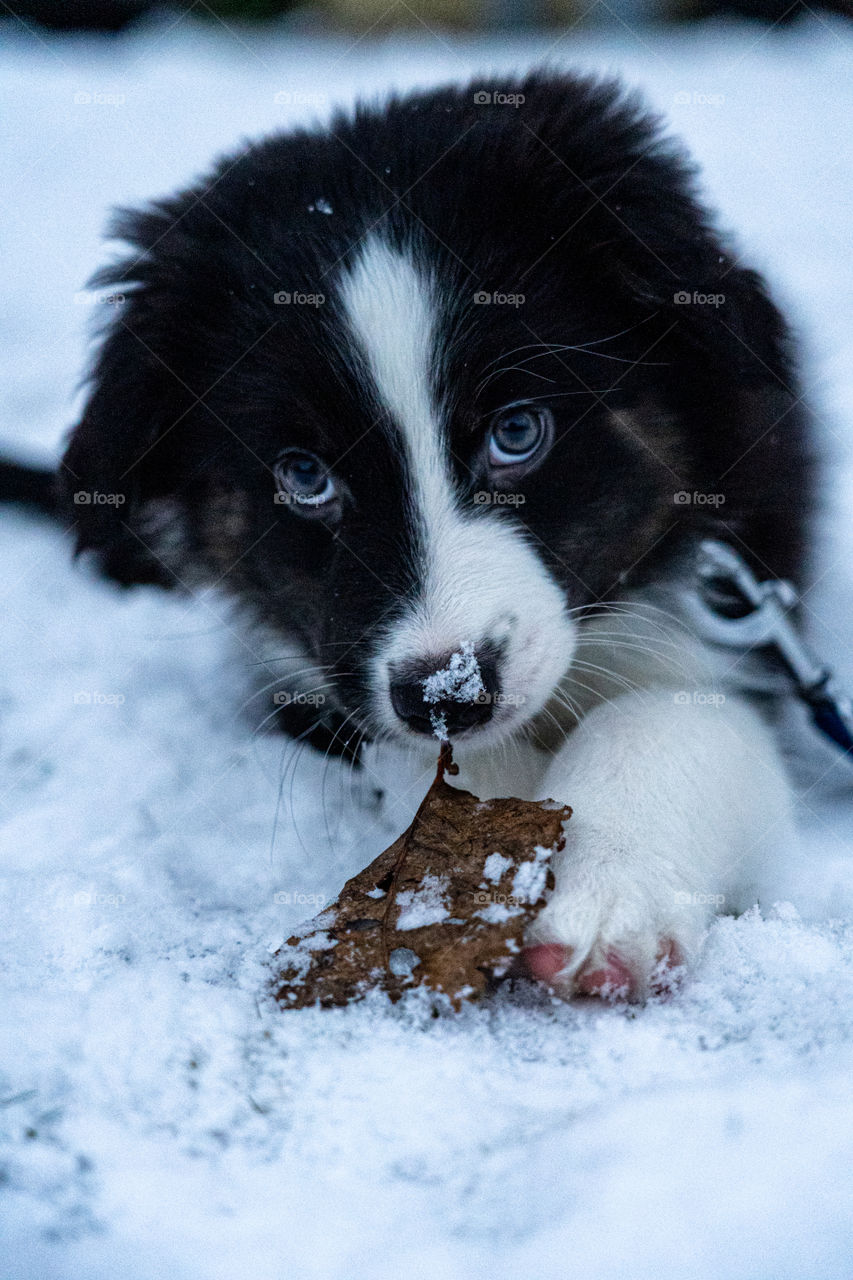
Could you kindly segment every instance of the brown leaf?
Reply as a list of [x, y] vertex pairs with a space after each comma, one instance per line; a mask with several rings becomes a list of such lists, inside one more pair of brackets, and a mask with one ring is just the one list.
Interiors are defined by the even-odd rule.
[[347, 882], [337, 901], [299, 929], [276, 955], [281, 965], [274, 996], [287, 1008], [341, 1005], [379, 988], [397, 1000], [405, 990], [422, 984], [446, 994], [457, 1009], [464, 999], [475, 999], [512, 971], [521, 951], [524, 931], [546, 900], [554, 879], [547, 859], [564, 845], [563, 824], [571, 815], [571, 808], [550, 802], [529, 802], [514, 798], [484, 801], [445, 782], [445, 772], [455, 773], [448, 744], [442, 747], [437, 775], [409, 828], [365, 870]]

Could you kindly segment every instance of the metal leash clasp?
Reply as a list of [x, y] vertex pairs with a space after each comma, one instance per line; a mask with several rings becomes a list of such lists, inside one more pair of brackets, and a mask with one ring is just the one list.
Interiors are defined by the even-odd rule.
[[844, 751], [853, 753], [853, 701], [837, 687], [830, 667], [821, 663], [803, 642], [791, 614], [798, 597], [791, 583], [780, 579], [758, 580], [746, 561], [728, 544], [709, 539], [700, 543], [697, 567], [698, 589], [688, 597], [688, 613], [699, 634], [712, 644], [739, 649], [765, 648], [773, 650], [790, 679], [799, 698], [807, 704], [815, 725]]

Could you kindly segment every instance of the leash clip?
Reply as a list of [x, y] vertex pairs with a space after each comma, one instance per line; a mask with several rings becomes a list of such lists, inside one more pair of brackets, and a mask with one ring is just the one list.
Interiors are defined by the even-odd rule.
[[739, 649], [768, 648], [775, 652], [791, 681], [798, 696], [808, 707], [814, 724], [844, 752], [853, 752], [853, 701], [837, 687], [831, 667], [821, 663], [803, 642], [791, 616], [798, 597], [791, 582], [779, 579], [759, 581], [745, 560], [729, 544], [707, 538], [700, 543], [697, 566], [698, 590], [689, 597], [688, 610], [698, 631], [712, 644]]

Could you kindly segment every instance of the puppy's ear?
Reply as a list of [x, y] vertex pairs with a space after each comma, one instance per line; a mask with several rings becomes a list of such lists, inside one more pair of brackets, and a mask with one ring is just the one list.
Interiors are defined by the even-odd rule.
[[657, 332], [666, 334], [659, 351], [679, 347], [679, 359], [691, 361], [714, 378], [722, 375], [758, 385], [774, 381], [786, 383], [791, 375], [791, 353], [786, 325], [757, 272], [738, 266], [737, 257], [718, 230], [715, 219], [697, 194], [697, 172], [678, 144], [661, 134], [654, 118], [643, 121], [645, 137], [633, 163], [615, 189], [604, 197], [594, 214], [600, 226], [598, 272], [635, 305], [657, 318]]
[[[679, 141], [670, 135], [664, 121], [650, 112], [641, 97], [610, 81], [580, 80], [571, 95], [551, 94], [561, 104], [536, 126], [547, 141], [550, 155], [564, 163], [552, 166], [546, 178], [550, 207], [563, 208], [571, 234], [566, 236], [564, 251], [572, 255], [577, 247], [588, 252], [592, 279], [610, 294], [623, 298], [631, 312], [657, 317], [653, 332], [663, 335], [656, 359], [664, 358], [667, 347], [711, 374], [760, 381], [786, 380], [790, 362], [785, 325], [757, 273], [740, 268], [702, 200], [698, 170]], [[528, 95], [534, 100], [535, 82]]]
[[695, 206], [651, 244], [624, 243], [615, 267], [633, 300], [658, 316], [658, 332], [665, 331], [660, 350], [678, 349], [680, 362], [686, 360], [713, 380], [721, 376], [729, 383], [736, 381], [745, 389], [769, 384], [790, 387], [795, 381], [791, 343], [786, 323], [768, 293], [765, 282], [756, 271], [738, 266], [734, 256], [704, 216], [704, 211]]
[[61, 465], [61, 480], [69, 514], [75, 523], [77, 551], [96, 552], [106, 573], [121, 584], [150, 583], [172, 587], [176, 579], [155, 550], [154, 526], [174, 508], [173, 498], [180, 484], [175, 428], [194, 400], [183, 381], [154, 353], [158, 344], [150, 330], [149, 304], [131, 294], [119, 304], [96, 363], [91, 382], [91, 392], [82, 417], [72, 435]]

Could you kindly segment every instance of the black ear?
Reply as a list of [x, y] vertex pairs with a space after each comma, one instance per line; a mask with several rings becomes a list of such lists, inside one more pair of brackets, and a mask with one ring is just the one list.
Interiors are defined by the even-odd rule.
[[678, 349], [680, 362], [688, 361], [713, 379], [720, 378], [755, 387], [770, 383], [793, 385], [792, 354], [785, 322], [769, 296], [761, 275], [742, 266], [694, 191], [694, 171], [677, 146], [665, 140], [650, 148], [619, 188], [622, 197], [616, 210], [606, 206], [598, 214], [607, 227], [608, 251], [598, 266], [605, 280], [609, 274], [634, 305], [656, 316], [656, 333], [666, 334], [660, 350]]
[[618, 81], [578, 77], [567, 93], [566, 82], [535, 74], [520, 86], [525, 94], [524, 122], [543, 147], [549, 163], [543, 174], [543, 202], [568, 229], [560, 243], [573, 272], [585, 260], [595, 287], [624, 302], [625, 315], [655, 318], [642, 335], [660, 335], [657, 360], [670, 348], [674, 359], [708, 369], [710, 375], [770, 381], [786, 377], [790, 362], [785, 325], [756, 273], [741, 268], [700, 196], [698, 172], [681, 143], [670, 135], [665, 121], [650, 111], [640, 95], [625, 90]]
[[130, 316], [115, 318], [95, 366], [91, 392], [82, 417], [72, 435], [62, 461], [60, 475], [67, 508], [75, 527], [77, 552], [95, 551], [105, 572], [121, 584], [142, 583], [173, 584], [174, 579], [157, 556], [145, 535], [145, 511], [155, 499], [168, 495], [174, 482], [168, 473], [168, 452], [160, 444], [182, 411], [183, 393], [176, 376], [158, 362], [134, 328], [134, 306], [126, 304]]
[[[193, 187], [138, 209], [119, 210], [108, 229], [108, 237], [129, 245], [129, 251], [90, 282], [113, 304], [89, 382], [90, 394], [81, 419], [72, 434], [61, 468], [67, 507], [76, 526], [78, 551], [95, 551], [108, 574], [121, 583], [150, 582], [173, 586], [177, 578], [164, 561], [186, 571], [192, 550], [190, 533], [192, 497], [203, 485], [200, 475], [222, 445], [223, 426], [207, 407], [205, 397], [218, 380], [212, 354], [219, 350], [236, 298], [253, 298], [255, 258], [247, 247], [244, 260], [235, 255], [233, 232], [201, 199], [219, 183], [216, 170], [199, 188]], [[239, 174], [239, 163], [232, 158], [221, 165], [221, 174]]]
[[140, 249], [132, 258], [96, 275], [92, 285], [110, 285], [111, 315], [90, 380], [90, 393], [80, 422], [73, 431], [61, 465], [60, 476], [66, 507], [76, 529], [77, 551], [96, 552], [106, 573], [122, 584], [147, 583], [174, 586], [175, 579], [154, 546], [156, 526], [172, 516], [176, 508], [174, 499], [182, 483], [179, 448], [180, 425], [197, 400], [179, 366], [181, 319], [157, 260], [147, 252], [146, 238], [166, 240], [175, 211], [163, 207], [155, 212], [125, 213], [114, 223], [114, 233]]
[[656, 331], [664, 335], [659, 353], [677, 349], [679, 362], [691, 364], [711, 381], [722, 377], [728, 385], [739, 383], [744, 390], [773, 384], [793, 391], [796, 381], [791, 342], [786, 322], [769, 295], [763, 278], [753, 270], [739, 266], [733, 253], [708, 221], [703, 210], [691, 201], [681, 205], [677, 218], [665, 219], [662, 228], [647, 219], [642, 224], [643, 242], [630, 237], [623, 244], [611, 268], [620, 273], [622, 285], [634, 300], [656, 317]]

